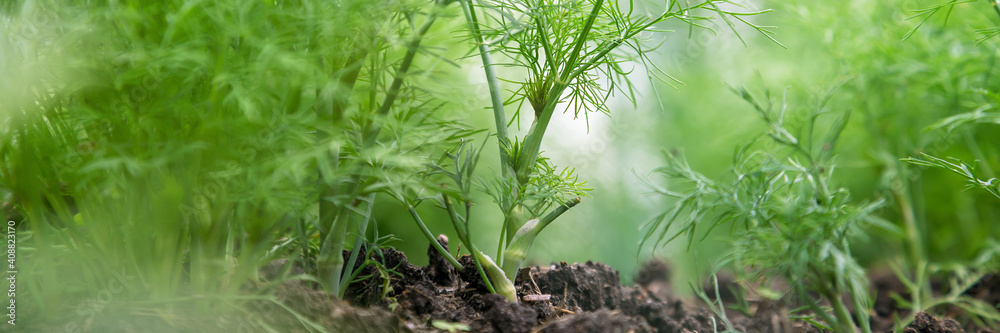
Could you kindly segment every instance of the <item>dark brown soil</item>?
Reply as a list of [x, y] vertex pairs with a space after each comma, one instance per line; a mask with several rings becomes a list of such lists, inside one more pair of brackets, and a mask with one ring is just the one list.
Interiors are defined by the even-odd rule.
[[1000, 304], [1000, 274], [988, 274], [981, 279], [978, 283], [969, 289], [966, 293], [967, 295], [985, 302], [988, 304]]
[[[540, 332], [642, 332], [671, 333], [724, 332], [729, 328], [701, 302], [686, 302], [672, 296], [668, 265], [661, 261], [651, 261], [636, 276], [637, 285], [623, 286], [617, 271], [601, 263], [568, 264], [563, 262], [544, 267], [528, 267], [520, 270], [515, 282], [520, 302], [512, 303], [500, 296], [487, 293], [468, 256], [459, 259], [466, 269], [459, 273], [434, 251], [427, 267], [411, 265], [402, 253], [391, 249], [382, 249], [373, 255], [389, 272], [369, 266], [359, 276], [370, 276], [351, 284], [343, 301], [337, 300], [306, 279], [289, 279], [279, 282], [281, 276], [303, 275], [307, 270], [290, 266], [286, 260], [276, 260], [260, 269], [262, 282], [274, 299], [250, 301], [245, 312], [218, 317], [200, 314], [197, 309], [177, 309], [184, 319], [163, 317], [154, 311], [125, 307], [105, 310], [102, 315], [71, 329], [62, 325], [28, 325], [26, 332], [72, 331], [79, 332], [193, 332], [200, 331], [245, 332], [446, 332], [450, 326], [453, 331], [531, 333]], [[727, 309], [726, 316], [735, 331], [750, 333], [771, 333], [826, 332], [789, 315], [789, 305], [780, 300], [750, 301], [745, 313]], [[872, 316], [874, 332], [892, 332], [893, 318], [905, 316], [890, 294], [906, 292], [900, 282], [889, 275], [872, 276], [872, 292], [876, 295]], [[937, 318], [926, 313], [918, 313], [913, 322], [901, 331], [907, 333], [993, 332], [973, 326], [963, 327], [959, 323], [970, 321]], [[1000, 278], [992, 274], [967, 291], [967, 295], [995, 304], [1000, 296]], [[721, 297], [727, 302], [735, 301], [740, 290], [730, 277], [719, 278]], [[448, 239], [439, 239], [445, 246]]]
[[545, 324], [538, 329], [538, 332], [545, 333], [600, 333], [604, 332], [615, 333], [623, 333], [627, 332], [642, 333], [652, 333], [657, 331], [648, 325], [645, 321], [636, 317], [623, 315], [620, 311], [602, 309], [594, 312], [585, 312], [567, 315], [555, 319]]
[[[684, 302], [671, 295], [669, 265], [662, 261], [650, 261], [636, 276], [636, 286], [622, 286], [618, 271], [600, 263], [569, 264], [562, 262], [545, 267], [536, 266], [520, 269], [515, 282], [520, 302], [510, 303], [500, 296], [488, 294], [470, 257], [464, 256], [459, 260], [465, 269], [459, 273], [431, 248], [428, 253], [430, 258], [428, 267], [418, 267], [410, 264], [401, 252], [384, 248], [376, 259], [399, 274], [379, 274], [374, 267], [365, 268], [361, 275], [371, 275], [370, 279], [352, 284], [345, 299], [359, 308], [340, 303], [304, 283], [280, 287], [277, 294], [289, 306], [309, 319], [336, 332], [445, 332], [434, 325], [463, 324], [473, 332], [648, 332], [668, 333], [720, 332], [728, 330], [722, 321], [700, 302]], [[825, 332], [807, 323], [790, 319], [789, 306], [781, 301], [752, 301], [749, 316], [730, 310], [725, 311], [733, 329], [743, 332]], [[907, 315], [890, 295], [894, 293], [905, 296], [903, 285], [890, 274], [872, 276], [872, 289], [877, 295], [872, 316], [874, 332], [890, 332], [895, 318]], [[903, 332], [923, 333], [938, 332], [967, 332], [954, 320], [937, 318], [921, 312]], [[1000, 279], [991, 276], [969, 291], [970, 295], [993, 302], [1000, 296]], [[723, 274], [719, 279], [720, 295], [727, 304], [735, 302], [738, 284]], [[281, 331], [306, 331], [297, 319], [287, 317], [276, 321], [289, 326]], [[440, 244], [447, 246], [447, 238], [439, 238]], [[388, 291], [381, 289], [386, 285], [391, 286]], [[986, 330], [968, 332], [991, 332]]]
[[[903, 330], [903, 333], [916, 333], [920, 332], [925, 333], [947, 333], [966, 332], [956, 321], [949, 319], [942, 320], [925, 313], [918, 313], [911, 324]], [[889, 332], [894, 332], [894, 330], [890, 330]]]
[[357, 307], [338, 301], [323, 291], [314, 289], [309, 283], [301, 281], [286, 281], [277, 287], [275, 294], [279, 302], [290, 307], [295, 314], [275, 303], [264, 301], [249, 304], [253, 314], [252, 320], [244, 320], [239, 323], [246, 332], [263, 332], [272, 329], [281, 332], [311, 332], [303, 320], [296, 317], [296, 313], [303, 316], [307, 320], [332, 332], [393, 332], [404, 331], [404, 322], [382, 307]]
[[873, 330], [884, 331], [893, 328], [896, 318], [909, 316], [911, 311], [897, 303], [896, 297], [901, 297], [906, 300], [910, 298], [909, 290], [906, 287], [892, 271], [879, 271], [870, 275], [872, 293], [875, 298], [871, 320]]

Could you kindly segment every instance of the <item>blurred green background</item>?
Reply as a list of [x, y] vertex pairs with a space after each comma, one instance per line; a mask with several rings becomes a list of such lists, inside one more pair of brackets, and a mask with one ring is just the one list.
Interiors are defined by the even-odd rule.
[[[38, 279], [25, 287], [38, 307], [69, 293], [80, 296], [101, 289], [108, 278], [99, 273], [119, 268], [138, 273], [143, 286], [127, 292], [130, 297], [164, 296], [181, 289], [183, 267], [193, 260], [204, 260], [206, 289], [238, 293], [237, 281], [216, 282], [210, 277], [233, 266], [250, 273], [267, 256], [269, 247], [295, 231], [285, 218], [316, 218], [315, 193], [305, 187], [318, 152], [311, 150], [314, 124], [302, 86], [320, 91], [329, 83], [313, 54], [343, 53], [343, 45], [319, 45], [309, 37], [350, 34], [350, 24], [363, 24], [347, 8], [295, 6], [281, 2], [243, 1], [208, 5], [177, 1], [148, 6], [142, 2], [4, 1], [0, 29], [0, 102], [3, 170], [0, 180], [7, 217], [48, 222], [52, 227], [25, 230], [22, 256], [35, 256], [23, 272]], [[947, 129], [927, 129], [942, 118], [979, 109], [995, 113], [999, 86], [996, 65], [1000, 39], [984, 37], [978, 30], [998, 27], [1000, 17], [985, 0], [957, 5], [947, 18], [942, 11], [913, 31], [923, 17], [907, 19], [938, 1], [754, 1], [741, 4], [775, 11], [747, 19], [773, 27], [780, 45], [740, 27], [743, 42], [719, 21], [711, 31], [669, 25], [648, 36], [651, 44], [662, 43], [652, 59], [679, 82], [650, 82], [639, 65], [631, 76], [639, 90], [635, 106], [619, 95], [610, 100], [611, 117], [595, 113], [574, 120], [572, 114], [557, 114], [541, 148], [557, 167], [572, 167], [593, 190], [589, 197], [540, 234], [529, 254], [528, 263], [600, 261], [620, 270], [626, 283], [650, 255], [668, 259], [682, 280], [698, 280], [728, 246], [729, 232], [722, 227], [687, 251], [681, 241], [660, 249], [640, 248], [641, 226], [673, 202], [653, 195], [641, 180], [663, 163], [662, 150], [684, 152], [694, 168], [711, 177], [722, 176], [731, 164], [735, 147], [764, 134], [763, 122], [729, 87], [769, 88], [784, 95], [790, 121], [800, 121], [827, 91], [840, 85], [827, 107], [833, 112], [854, 112], [840, 144], [835, 181], [861, 200], [885, 197], [889, 203], [879, 215], [902, 228], [908, 220], [918, 227], [917, 242], [900, 236], [877, 234], [856, 244], [863, 264], [878, 265], [904, 257], [911, 249], [939, 262], [968, 260], [1000, 233], [993, 225], [1000, 215], [1000, 204], [986, 192], [965, 189], [964, 179], [942, 170], [926, 170], [898, 160], [924, 152], [974, 162], [981, 177], [991, 179], [1000, 163], [996, 124], [978, 124]], [[442, 118], [461, 118], [473, 129], [492, 129], [488, 92], [476, 57], [465, 57], [472, 46], [452, 33], [465, 26], [456, 10], [423, 42], [439, 51], [439, 57], [418, 57], [414, 85], [426, 87], [444, 102], [437, 111]], [[395, 234], [402, 240], [392, 244], [419, 266], [427, 263], [427, 243], [403, 207], [392, 198], [377, 196], [373, 217], [380, 234]], [[473, 234], [481, 249], [495, 249], [502, 216], [488, 195], [475, 197]], [[244, 227], [206, 225], [198, 231], [186, 230], [175, 207], [188, 205], [205, 220], [245, 221]], [[418, 208], [432, 231], [456, 238], [442, 210], [426, 204]], [[57, 226], [74, 222], [75, 209], [43, 206], [62, 197], [73, 197], [84, 229], [62, 236]], [[486, 176], [499, 172], [495, 141], [487, 141], [478, 173]], [[510, 133], [522, 137], [531, 122], [523, 116]], [[56, 289], [65, 274], [83, 274], [81, 280]], [[199, 207], [199, 194], [222, 207]], [[378, 9], [350, 7], [368, 16]], [[247, 44], [236, 53], [226, 50], [235, 43]], [[522, 74], [501, 69], [500, 76], [516, 77]], [[224, 250], [239, 241], [239, 252]], [[401, 1], [401, 7], [421, 4]]]

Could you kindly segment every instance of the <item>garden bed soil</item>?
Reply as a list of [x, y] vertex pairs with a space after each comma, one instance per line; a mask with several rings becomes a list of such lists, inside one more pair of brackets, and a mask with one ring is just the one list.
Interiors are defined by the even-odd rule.
[[[384, 267], [393, 268], [388, 284], [374, 267], [366, 267], [359, 276], [371, 277], [351, 284], [343, 301], [337, 301], [305, 281], [285, 281], [276, 290], [278, 299], [306, 318], [334, 332], [447, 332], [448, 328], [458, 331], [461, 323], [472, 332], [634, 332], [685, 333], [726, 331], [726, 327], [703, 302], [681, 300], [671, 294], [669, 267], [658, 259], [646, 264], [638, 273], [632, 286], [622, 285], [617, 271], [602, 263], [588, 262], [580, 264], [555, 263], [551, 265], [522, 268], [518, 273], [515, 284], [520, 303], [511, 303], [501, 296], [488, 293], [468, 255], [459, 259], [464, 268], [460, 274], [430, 247], [428, 266], [418, 267], [408, 262], [404, 254], [392, 249], [380, 249]], [[736, 311], [726, 311], [733, 328], [743, 332], [825, 332], [805, 322], [790, 320], [788, 307], [781, 301], [751, 302], [750, 317]], [[890, 275], [873, 275], [873, 294], [877, 295], [872, 316], [874, 332], [892, 332], [893, 318], [907, 315], [890, 296], [890, 291], [903, 295], [906, 289]], [[962, 327], [957, 320], [940, 318], [920, 312], [903, 332], [910, 333], [951, 332], [993, 332], [979, 327]], [[299, 319], [270, 303], [258, 308], [270, 314], [267, 320], [272, 327], [282, 327], [281, 331], [308, 332]], [[969, 295], [994, 304], [1000, 301], [1000, 277], [989, 276], [968, 291]], [[724, 302], [736, 301], [725, 285], [733, 283], [724, 277], [719, 280], [721, 296]]]

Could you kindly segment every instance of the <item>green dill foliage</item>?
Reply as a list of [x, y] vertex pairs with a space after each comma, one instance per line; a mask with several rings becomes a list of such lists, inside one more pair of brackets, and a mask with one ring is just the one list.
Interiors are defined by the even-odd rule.
[[[878, 215], [904, 229], [902, 243], [894, 241], [857, 242], [866, 249], [857, 253], [863, 262], [874, 262], [904, 250], [903, 259], [913, 263], [912, 270], [922, 258], [934, 261], [967, 260], [975, 256], [985, 244], [986, 237], [968, 238], [964, 234], [999, 236], [991, 225], [1000, 211], [989, 194], [974, 192], [941, 193], [941, 189], [952, 175], [930, 169], [915, 167], [899, 158], [927, 153], [939, 157], [951, 156], [967, 161], [978, 160], [984, 163], [976, 168], [984, 179], [990, 178], [1000, 155], [985, 143], [998, 141], [998, 134], [971, 126], [959, 127], [952, 131], [926, 131], [928, 127], [944, 118], [970, 112], [995, 103], [989, 92], [998, 88], [995, 46], [999, 38], [978, 43], [974, 30], [995, 26], [997, 15], [990, 2], [979, 1], [957, 4], [949, 17], [949, 8], [943, 8], [914, 31], [923, 19], [918, 11], [947, 1], [876, 2], [854, 0], [832, 3], [783, 2], [774, 6], [777, 11], [799, 14], [776, 17], [773, 23], [796, 31], [782, 36], [782, 42], [801, 53], [786, 56], [768, 53], [757, 59], [757, 66], [767, 78], [782, 77], [769, 84], [814, 87], [849, 78], [832, 98], [831, 105], [853, 109], [852, 120], [841, 138], [842, 167], [850, 170], [841, 184], [850, 189], [856, 198], [866, 200], [887, 199], [886, 206]], [[789, 96], [793, 105], [801, 100], [794, 93]]]
[[[709, 297], [706, 291], [700, 288], [697, 288], [693, 285], [689, 286], [695, 291], [696, 296], [704, 302], [709, 305], [710, 310], [716, 315], [712, 317], [713, 325], [714, 326], [715, 317], [720, 318], [719, 319], [726, 329], [726, 330], [718, 333], [738, 333], [739, 331], [735, 329], [726, 314], [726, 307], [723, 303], [721, 297], [717, 297], [714, 301]], [[712, 287], [715, 295], [720, 295], [717, 275], [712, 274]]]
[[[946, 23], [955, 11], [955, 7], [962, 5], [976, 7], [980, 7], [976, 10], [982, 10], [977, 0], [948, 0], [948, 1], [940, 3], [923, 8], [913, 10], [913, 15], [907, 18], [907, 20], [916, 20], [920, 21], [904, 36], [902, 40], [906, 40], [929, 21], [936, 16], [940, 16], [945, 23]], [[980, 37], [978, 41], [980, 44], [994, 37], [1000, 35], [1000, 27], [981, 28], [975, 31]], [[988, 1], [995, 14], [1000, 15], [1000, 4], [996, 0]], [[973, 5], [965, 5], [971, 3], [978, 3]]]
[[[302, 65], [307, 58], [293, 50], [308, 47], [301, 40], [273, 38], [272, 34], [290, 34], [308, 27], [289, 25], [288, 17], [303, 15], [302, 9], [250, 2], [235, 7], [221, 4], [195, 9], [180, 2], [151, 4], [120, 2], [93, 6], [84, 2], [28, 2], [4, 21], [4, 49], [9, 50], [5, 71], [25, 70], [23, 86], [4, 89], [3, 167], [0, 183], [13, 194], [33, 263], [24, 285], [38, 319], [67, 312], [53, 305], [77, 306], [79, 300], [106, 289], [119, 272], [132, 281], [114, 300], [163, 299], [184, 293], [235, 294], [254, 270], [271, 240], [307, 216], [311, 188], [302, 186], [313, 173], [296, 164], [307, 159], [314, 143], [308, 132], [314, 130], [313, 117], [300, 100], [311, 99], [301, 85], [322, 85], [317, 68]], [[66, 283], [64, 276], [81, 276], [77, 281]]]
[[[508, 206], [510, 202], [518, 201], [529, 216], [541, 216], [558, 205], [567, 202], [572, 201], [577, 197], [584, 197], [591, 188], [587, 187], [586, 181], [580, 181], [574, 169], [567, 167], [560, 170], [550, 165], [550, 159], [541, 156], [537, 162], [537, 168], [523, 188], [519, 189], [500, 177], [495, 177], [488, 181], [484, 179], [480, 182], [481, 189], [488, 194], [499, 204], [502, 211], [509, 212], [515, 207]], [[516, 196], [520, 196], [520, 200], [510, 200]]]
[[[964, 126], [970, 126], [979, 124], [1000, 125], [1000, 93], [979, 89], [976, 93], [979, 98], [973, 102], [982, 104], [971, 111], [960, 113], [943, 118], [924, 128], [924, 132], [934, 132], [943, 131], [945, 136], [961, 133], [957, 129]], [[967, 188], [980, 188], [1000, 200], [1000, 181], [996, 178], [981, 179], [975, 173], [975, 167], [957, 158], [941, 158], [925, 153], [921, 153], [921, 157], [911, 157], [900, 160], [921, 166], [938, 168], [952, 172], [964, 178], [968, 183]], [[987, 174], [993, 174], [986, 164]], [[974, 156], [983, 157], [981, 153]]]
[[[420, 190], [439, 188], [418, 175], [432, 170], [427, 163], [475, 132], [454, 118], [453, 109], [442, 106], [451, 98], [426, 87], [449, 71], [436, 69], [435, 53], [418, 43], [441, 33], [430, 28], [436, 17], [448, 15], [443, 2], [429, 5], [422, 1], [236, 1], [198, 2], [177, 0], [160, 2], [27, 1], [3, 6], [0, 36], [3, 75], [24, 80], [4, 80], [0, 94], [0, 182], [5, 204], [22, 232], [24, 311], [37, 321], [58, 320], [87, 323], [87, 330], [115, 310], [70, 319], [74, 309], [122, 278], [129, 282], [109, 307], [140, 301], [176, 309], [228, 308], [262, 263], [279, 256], [304, 261], [330, 293], [341, 294], [355, 272], [340, 272], [348, 232], [364, 235], [377, 194], [404, 187]], [[351, 259], [367, 261], [366, 253], [354, 252]]]
[[[741, 146], [737, 151], [727, 179], [716, 181], [693, 170], [682, 157], [672, 153], [666, 153], [667, 164], [654, 171], [667, 179], [667, 189], [653, 185], [656, 193], [677, 199], [676, 203], [647, 225], [646, 240], [658, 246], [684, 235], [691, 245], [700, 229], [706, 231], [718, 227], [730, 227], [735, 238], [733, 247], [725, 259], [741, 267], [750, 267], [753, 274], [769, 278], [780, 277], [790, 284], [791, 292], [835, 331], [846, 332], [858, 329], [868, 332], [868, 311], [860, 310], [853, 319], [839, 296], [848, 295], [854, 309], [869, 309], [868, 285], [864, 270], [851, 253], [851, 241], [864, 235], [865, 227], [872, 225], [894, 230], [891, 225], [878, 219], [873, 213], [883, 205], [882, 201], [855, 202], [845, 188], [837, 187], [834, 176], [838, 139], [850, 115], [849, 111], [841, 113], [827, 109], [828, 94], [815, 106], [800, 125], [787, 124], [787, 105], [765, 91], [761, 97], [743, 89], [737, 89], [736, 93], [751, 104], [768, 128], [766, 139]], [[820, 300], [811, 298], [810, 293], [816, 293], [832, 305], [830, 311], [817, 305]]]
[[974, 173], [974, 167], [962, 161], [953, 158], [949, 159], [938, 158], [930, 155], [924, 154], [922, 158], [906, 158], [902, 160], [916, 165], [941, 168], [949, 171], [965, 178], [968, 183], [967, 188], [978, 188], [984, 190], [998, 199], [1000, 199], [1000, 182], [997, 178], [981, 179]]

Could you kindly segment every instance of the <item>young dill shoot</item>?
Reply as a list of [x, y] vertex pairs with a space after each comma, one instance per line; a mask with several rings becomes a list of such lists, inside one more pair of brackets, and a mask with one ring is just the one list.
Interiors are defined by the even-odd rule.
[[[883, 201], [853, 202], [847, 189], [836, 187], [834, 175], [837, 141], [849, 118], [848, 110], [828, 123], [824, 116], [834, 114], [824, 106], [831, 95], [826, 95], [807, 117], [803, 127], [793, 127], [785, 122], [787, 104], [776, 104], [767, 90], [761, 98], [742, 88], [733, 90], [752, 106], [769, 129], [765, 138], [742, 146], [736, 151], [728, 179], [713, 180], [693, 170], [682, 156], [666, 153], [667, 164], [655, 170], [670, 182], [667, 189], [648, 182], [656, 193], [676, 199], [676, 203], [649, 223], [643, 244], [652, 240], [657, 248], [683, 235], [691, 245], [699, 229], [710, 230], [723, 225], [732, 228], [733, 246], [724, 259], [740, 267], [749, 267], [754, 275], [785, 280], [798, 301], [809, 308], [832, 330], [838, 332], [870, 332], [868, 285], [865, 272], [852, 255], [850, 241], [862, 235], [863, 227], [875, 225], [894, 231], [892, 226], [871, 214], [882, 205]], [[847, 295], [856, 313], [852, 316], [841, 295]], [[821, 299], [830, 303], [829, 309], [820, 305]]]

